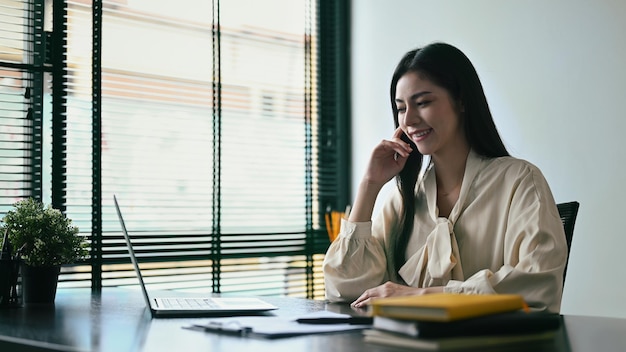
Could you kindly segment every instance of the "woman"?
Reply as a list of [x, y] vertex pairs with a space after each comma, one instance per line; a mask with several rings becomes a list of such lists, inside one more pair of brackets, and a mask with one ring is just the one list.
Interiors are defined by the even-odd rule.
[[[324, 261], [326, 296], [331, 301], [352, 301], [354, 307], [366, 306], [373, 298], [403, 295], [417, 295], [438, 292], [477, 293], [517, 293], [523, 295], [530, 307], [559, 313], [567, 249], [563, 227], [550, 189], [540, 170], [530, 163], [509, 156], [496, 129], [477, 73], [468, 58], [458, 48], [442, 43], [435, 43], [406, 54], [395, 69], [391, 84], [391, 102], [396, 129], [391, 139], [382, 141], [373, 151], [348, 218], [343, 220], [340, 234], [330, 247]], [[398, 187], [384, 205], [375, 221], [371, 221], [375, 201], [381, 188], [395, 176]], [[429, 156], [427, 163], [423, 163], [423, 155]]]

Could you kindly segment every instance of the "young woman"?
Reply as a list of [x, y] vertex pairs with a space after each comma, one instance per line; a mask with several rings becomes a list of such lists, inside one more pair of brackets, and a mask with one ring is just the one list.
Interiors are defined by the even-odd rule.
[[[391, 84], [391, 102], [396, 129], [391, 139], [382, 141], [373, 151], [348, 218], [343, 220], [340, 233], [327, 252], [324, 263], [326, 295], [330, 301], [349, 301], [356, 307], [367, 305], [372, 298], [440, 292], [479, 293], [517, 293], [523, 295], [530, 307], [556, 312], [560, 310], [564, 269], [567, 253], [564, 231], [552, 193], [541, 171], [529, 162], [510, 157], [496, 129], [478, 75], [468, 58], [459, 49], [444, 43], [435, 43], [407, 53], [396, 67]], [[375, 201], [383, 185], [395, 177], [398, 187], [384, 205], [376, 219], [371, 221]]]

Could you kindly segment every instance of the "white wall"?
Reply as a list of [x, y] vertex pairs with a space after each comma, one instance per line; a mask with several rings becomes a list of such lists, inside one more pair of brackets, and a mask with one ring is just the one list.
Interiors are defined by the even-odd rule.
[[496, 124], [510, 152], [537, 165], [547, 178], [557, 202], [578, 200], [581, 204], [576, 226], [562, 305], [562, 314], [626, 317], [626, 306], [622, 297], [626, 289], [626, 278], [623, 254], [626, 247], [626, 232], [623, 224], [626, 217], [626, 187], [623, 181], [626, 168], [626, 40], [626, 2], [621, 0], [537, 0], [511, 1], [489, 0], [354, 0], [352, 4], [352, 31], [353, 193], [358, 184], [371, 150], [375, 144], [391, 135], [393, 128], [388, 92], [391, 75], [396, 63], [406, 51], [433, 41], [446, 41], [460, 48], [472, 60], [482, 80]]

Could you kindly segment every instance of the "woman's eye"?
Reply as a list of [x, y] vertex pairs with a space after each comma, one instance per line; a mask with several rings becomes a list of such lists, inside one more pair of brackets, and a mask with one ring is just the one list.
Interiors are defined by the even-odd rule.
[[404, 107], [398, 107], [397, 109], [398, 113], [404, 113], [406, 110], [406, 108]]
[[427, 105], [432, 101], [427, 100], [425, 101], [421, 101], [416, 103], [417, 105], [418, 106], [422, 107]]

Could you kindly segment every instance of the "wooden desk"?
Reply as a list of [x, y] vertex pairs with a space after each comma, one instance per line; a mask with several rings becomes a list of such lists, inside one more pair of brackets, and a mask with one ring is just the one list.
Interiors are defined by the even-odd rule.
[[[152, 319], [146, 309], [139, 289], [105, 288], [101, 293], [92, 295], [88, 289], [60, 289], [54, 307], [26, 307], [0, 311], [0, 351], [160, 351], [225, 351], [270, 352], [393, 351], [404, 351], [396, 348], [365, 343], [360, 332], [354, 332], [304, 336], [271, 340], [221, 335], [181, 329], [183, 325], [195, 319], [182, 318], [168, 319]], [[620, 319], [577, 316], [564, 316], [565, 326], [552, 343], [531, 346], [533, 351], [540, 351], [621, 352], [626, 350], [626, 320]], [[273, 314], [293, 316], [320, 310], [328, 310], [336, 312], [351, 312], [347, 305], [329, 304], [319, 301], [291, 298], [267, 297], [263, 298], [281, 308]], [[529, 346], [519, 346], [520, 351], [527, 351]]]

